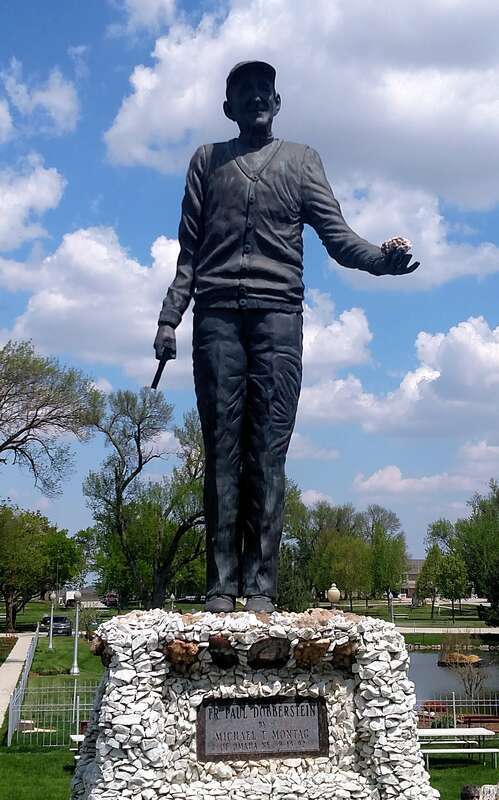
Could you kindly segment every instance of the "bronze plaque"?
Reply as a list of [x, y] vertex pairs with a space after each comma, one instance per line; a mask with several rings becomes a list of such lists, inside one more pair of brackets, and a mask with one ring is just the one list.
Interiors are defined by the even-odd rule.
[[274, 697], [256, 700], [237, 699], [225, 700], [205, 700], [198, 710], [197, 727], [197, 755], [199, 761], [238, 760], [254, 760], [288, 756], [305, 757], [328, 755], [329, 743], [326, 702], [323, 698]]

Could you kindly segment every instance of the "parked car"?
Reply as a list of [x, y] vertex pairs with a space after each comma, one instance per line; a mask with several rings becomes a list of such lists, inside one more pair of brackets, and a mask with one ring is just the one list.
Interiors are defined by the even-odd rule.
[[105, 596], [101, 598], [102, 601], [106, 607], [111, 608], [118, 607], [119, 603], [119, 597], [117, 593], [113, 592], [108, 592]]
[[[53, 635], [65, 635], [69, 636], [72, 635], [72, 623], [69, 617], [54, 615], [53, 620]], [[44, 615], [40, 623], [40, 632], [50, 632], [50, 615]]]

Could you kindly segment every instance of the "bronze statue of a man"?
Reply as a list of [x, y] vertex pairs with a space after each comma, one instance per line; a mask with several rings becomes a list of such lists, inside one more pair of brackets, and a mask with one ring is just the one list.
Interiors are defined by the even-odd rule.
[[207, 539], [207, 611], [230, 612], [240, 594], [247, 598], [247, 610], [272, 611], [276, 593], [278, 554], [282, 530], [285, 482], [285, 459], [294, 425], [302, 376], [303, 227], [306, 222], [316, 230], [331, 257], [341, 264], [377, 275], [405, 275], [417, 268], [404, 248], [381, 249], [358, 236], [346, 223], [326, 177], [319, 155], [310, 147], [274, 138], [271, 125], [282, 104], [275, 87], [275, 69], [268, 63], [253, 61], [236, 64], [227, 79], [224, 113], [239, 126], [240, 136], [230, 141], [200, 146], [189, 165], [179, 231], [180, 250], [176, 276], [163, 302], [155, 344], [156, 356], [175, 349], [175, 329], [193, 296], [194, 302], [193, 359], [196, 396], [204, 438], [206, 465], [204, 497]]

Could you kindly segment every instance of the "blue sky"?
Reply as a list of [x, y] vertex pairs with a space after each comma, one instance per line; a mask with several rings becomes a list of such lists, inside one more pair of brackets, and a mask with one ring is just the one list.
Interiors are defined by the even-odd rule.
[[[363, 508], [376, 501], [399, 513], [413, 555], [422, 555], [427, 524], [442, 515], [454, 518], [466, 512], [466, 500], [499, 473], [499, 435], [496, 410], [499, 381], [499, 246], [497, 220], [499, 197], [499, 9], [493, 0], [350, 1], [316, 0], [305, 16], [300, 0], [202, 2], [165, 0], [53, 0], [49, 3], [3, 1], [0, 11], [0, 340], [31, 338], [40, 350], [86, 369], [105, 390], [145, 385], [153, 375], [152, 341], [162, 298], [175, 272], [176, 233], [188, 157], [199, 143], [233, 137], [234, 130], [222, 114], [225, 75], [236, 60], [263, 58], [276, 64], [283, 107], [275, 128], [276, 135], [317, 147], [349, 224], [376, 244], [395, 234], [410, 238], [422, 268], [406, 279], [376, 278], [333, 265], [312, 230], [305, 231], [305, 375], [297, 423], [287, 471], [301, 486], [307, 503], [323, 496]], [[0, 493], [26, 506], [37, 507], [72, 532], [92, 521], [81, 494], [82, 477], [103, 458], [100, 441], [76, 447], [76, 469], [59, 499], [42, 498], [25, 475], [8, 466], [0, 474]], [[178, 418], [194, 404], [190, 359], [191, 316], [188, 312], [178, 333], [179, 359], [167, 371], [164, 386]]]

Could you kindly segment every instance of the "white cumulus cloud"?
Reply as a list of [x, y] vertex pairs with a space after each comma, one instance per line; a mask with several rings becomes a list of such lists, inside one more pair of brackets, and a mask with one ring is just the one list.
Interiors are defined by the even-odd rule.
[[317, 444], [308, 437], [298, 432], [294, 432], [292, 436], [288, 453], [288, 458], [297, 460], [331, 461], [339, 458], [339, 450], [332, 448], [325, 448]]
[[[2, 331], [2, 337], [32, 338], [48, 352], [65, 351], [94, 364], [118, 364], [131, 376], [141, 383], [150, 383], [155, 369], [152, 346], [162, 300], [175, 274], [179, 243], [161, 235], [151, 246], [151, 265], [143, 265], [129, 256], [112, 228], [97, 227], [78, 230], [65, 235], [55, 251], [40, 261], [21, 262], [14, 259], [0, 259], [0, 285], [13, 292], [22, 290], [30, 294], [26, 309], [16, 320], [11, 331]], [[330, 296], [311, 290], [304, 314], [304, 362], [306, 380], [312, 380], [319, 374], [370, 360], [368, 344], [372, 337], [364, 311], [353, 308], [336, 315]], [[190, 308], [177, 331], [178, 359], [167, 366], [162, 385], [192, 385], [192, 312]], [[6, 220], [3, 243], [12, 245], [42, 232], [40, 226], [29, 226], [26, 221], [31, 195], [25, 190], [24, 212], [16, 223], [12, 214], [8, 225]], [[0, 221], [0, 244], [2, 240], [2, 226]], [[42, 192], [32, 192], [40, 199]], [[39, 164], [42, 177], [47, 177]], [[17, 184], [10, 175], [10, 183]]]
[[109, 34], [114, 35], [135, 35], [140, 32], [147, 32], [155, 34], [166, 27], [173, 19], [175, 11], [175, 0], [120, 0], [119, 8], [125, 18], [124, 23], [113, 23], [109, 28]]
[[24, 242], [47, 235], [45, 229], [37, 220], [43, 213], [58, 206], [65, 188], [65, 180], [56, 169], [44, 167], [41, 157], [33, 153], [16, 169], [11, 168], [0, 170], [0, 251], [13, 250]]
[[367, 477], [360, 473], [354, 478], [354, 486], [359, 492], [381, 496], [391, 495], [426, 494], [435, 492], [452, 491], [472, 492], [475, 487], [474, 481], [466, 475], [444, 473], [418, 477], [404, 477], [400, 469], [394, 465], [390, 465], [379, 470]]
[[329, 494], [313, 489], [309, 489], [301, 492], [301, 498], [304, 504], [309, 507], [312, 507], [322, 502], [326, 502], [334, 505], [334, 500]]
[[363, 310], [358, 307], [343, 311], [336, 318], [334, 304], [330, 295], [312, 289], [307, 292], [307, 299], [304, 305], [304, 328], [303, 351], [306, 380], [342, 367], [369, 362], [370, 357], [368, 346], [372, 339], [367, 318]]
[[472, 317], [450, 328], [446, 333], [419, 332], [414, 346], [419, 363], [416, 369], [407, 372], [396, 389], [383, 395], [367, 392], [358, 378], [352, 375], [342, 378], [324, 380], [303, 388], [300, 401], [300, 419], [334, 423], [357, 422], [366, 432], [418, 435], [458, 435], [465, 431], [470, 435], [491, 432], [497, 429], [497, 387], [499, 383], [499, 327], [492, 328], [483, 317]]
[[77, 92], [73, 83], [65, 78], [57, 67], [53, 68], [45, 82], [37, 83], [33, 80], [23, 80], [22, 65], [17, 59], [12, 59], [9, 69], [2, 72], [0, 77], [3, 81], [6, 92], [12, 105], [21, 116], [31, 117], [37, 113], [42, 116], [39, 128], [42, 132], [57, 135], [68, 133], [75, 129], [79, 116], [79, 102]]
[[462, 499], [452, 501], [451, 497], [469, 498], [475, 491], [484, 492], [491, 477], [498, 474], [499, 466], [499, 446], [483, 439], [475, 441], [469, 441], [460, 447], [454, 468], [446, 472], [415, 476], [404, 475], [401, 469], [393, 464], [381, 468], [368, 476], [360, 473], [355, 476], [353, 484], [354, 488], [359, 494], [378, 499], [382, 502], [394, 498], [410, 501], [414, 497], [424, 497], [431, 501], [445, 501], [449, 509], [463, 515], [467, 511]]
[[[24, 313], [18, 316], [8, 334], [15, 339], [32, 338], [42, 350], [52, 353], [66, 352], [93, 364], [118, 365], [139, 383], [150, 384], [156, 367], [152, 345], [162, 299], [175, 272], [178, 247], [177, 241], [159, 237], [151, 247], [152, 265], [146, 267], [130, 257], [119, 241], [113, 229], [99, 227], [79, 230], [65, 235], [59, 247], [40, 262], [20, 262], [0, 258], [0, 284], [11, 291], [22, 290], [31, 293]], [[168, 365], [162, 386], [189, 380], [192, 370], [190, 364], [191, 313], [178, 331], [178, 357], [176, 362]]]
[[14, 131], [14, 127], [8, 104], [5, 100], [0, 98], [0, 144], [4, 143], [10, 139]]
[[[499, 126], [499, 60], [495, 34], [499, 26], [499, 6], [489, 0], [480, 0], [471, 5], [463, 0], [421, 0], [416, 4], [391, 0], [380, 5], [359, 0], [315, 0], [312, 13], [304, 13], [303, 4], [286, 0], [228, 0], [193, 25], [180, 18], [156, 42], [150, 64], [138, 64], [130, 76], [131, 92], [124, 100], [106, 138], [111, 158], [118, 163], [147, 165], [164, 171], [183, 169], [191, 150], [202, 141], [229, 137], [233, 130], [221, 112], [226, 73], [235, 62], [248, 58], [264, 58], [276, 64], [284, 103], [277, 127], [285, 137], [317, 146], [335, 182], [346, 180], [355, 185], [382, 179], [416, 187], [471, 209], [494, 205], [499, 199], [499, 185], [490, 164], [495, 163]], [[157, 19], [158, 0], [133, 3], [128, 0], [130, 19]]]
[[455, 240], [453, 230], [442, 212], [438, 198], [429, 191], [377, 180], [369, 185], [353, 187], [345, 184], [339, 185], [337, 194], [341, 197], [343, 211], [351, 226], [365, 237], [378, 244], [395, 235], [410, 237], [414, 258], [422, 264], [414, 273], [403, 277], [375, 277], [356, 270], [345, 269], [330, 261], [341, 278], [354, 286], [371, 289], [412, 291], [429, 289], [459, 278], [470, 276], [485, 277], [499, 272], [499, 247], [489, 242], [474, 244]]

